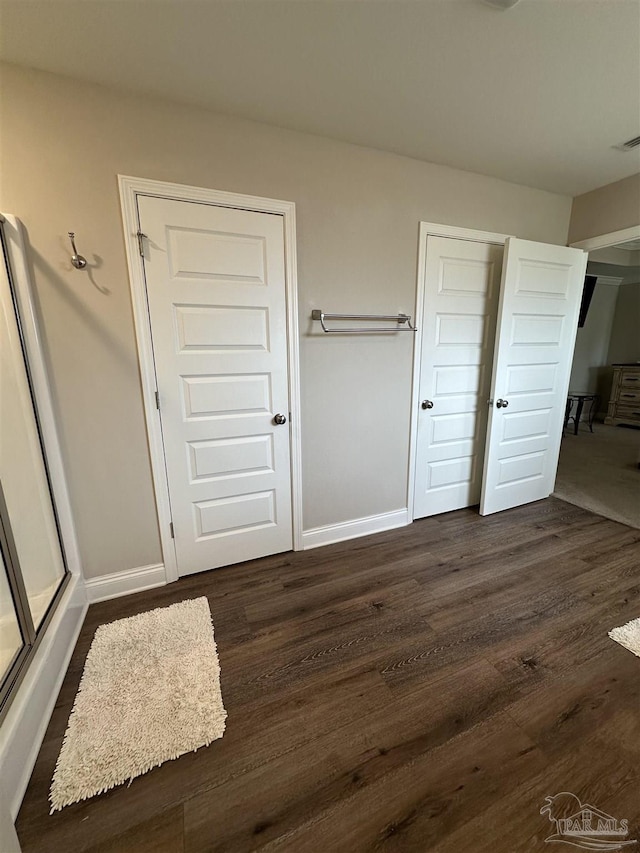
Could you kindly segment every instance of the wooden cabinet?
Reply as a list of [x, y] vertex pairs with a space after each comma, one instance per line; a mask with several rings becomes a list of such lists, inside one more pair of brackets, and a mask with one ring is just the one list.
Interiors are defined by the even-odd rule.
[[615, 364], [612, 388], [605, 424], [613, 425], [624, 424], [635, 424], [640, 425], [640, 364]]

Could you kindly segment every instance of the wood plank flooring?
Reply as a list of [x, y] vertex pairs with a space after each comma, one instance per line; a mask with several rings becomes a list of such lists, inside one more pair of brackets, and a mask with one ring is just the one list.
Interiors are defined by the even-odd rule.
[[[607, 638], [607, 630], [640, 616], [640, 532], [553, 498], [482, 519], [473, 508], [420, 521], [409, 527], [311, 551], [281, 555], [187, 578], [167, 587], [91, 606], [68, 671], [16, 824], [24, 853], [189, 853], [259, 851], [319, 852], [406, 851], [442, 853], [510, 853], [549, 850], [544, 840], [554, 829], [540, 810], [546, 797], [565, 790], [629, 823], [629, 838], [640, 838], [640, 659]], [[226, 736], [209, 747], [167, 763], [127, 785], [49, 816], [48, 788], [88, 649], [98, 624], [202, 594], [210, 601], [221, 665], [223, 698], [228, 712]]]

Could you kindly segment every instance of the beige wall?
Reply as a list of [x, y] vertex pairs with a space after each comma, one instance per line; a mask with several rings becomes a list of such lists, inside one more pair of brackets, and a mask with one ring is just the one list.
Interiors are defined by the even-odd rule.
[[[571, 199], [378, 151], [217, 115], [164, 101], [126, 95], [59, 77], [5, 66], [2, 76], [2, 169], [0, 207], [20, 217], [27, 227], [62, 433], [64, 453], [86, 575], [90, 577], [161, 561], [142, 407], [116, 179], [118, 173], [289, 200], [297, 204], [301, 349], [304, 515], [306, 529], [406, 507], [412, 343], [410, 334], [375, 339], [309, 336], [312, 306], [331, 311], [414, 312], [418, 224], [422, 220], [509, 233], [525, 238], [565, 244]], [[66, 231], [76, 230], [79, 251], [98, 263], [92, 278], [71, 268]]]
[[619, 287], [597, 282], [584, 326], [578, 327], [569, 386], [569, 390], [575, 393], [586, 392], [598, 393], [601, 397], [600, 410], [605, 412], [610, 394], [612, 373], [608, 360], [608, 353]]
[[608, 355], [608, 359], [610, 364], [619, 363], [640, 362], [640, 282], [622, 284], [619, 288], [615, 311]]
[[[640, 224], [640, 172], [627, 178], [602, 187], [574, 198], [572, 206], [568, 242], [573, 243], [621, 230]], [[636, 153], [621, 153], [621, 156], [634, 157], [637, 164]]]

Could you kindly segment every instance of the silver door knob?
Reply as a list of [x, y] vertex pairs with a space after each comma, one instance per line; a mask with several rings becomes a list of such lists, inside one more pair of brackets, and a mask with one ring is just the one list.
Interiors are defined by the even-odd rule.
[[496, 407], [499, 408], [506, 408], [508, 405], [508, 401], [503, 399], [498, 399], [496, 403]]
[[273, 421], [276, 425], [281, 425], [285, 424], [287, 420], [286, 416], [280, 413], [279, 413], [274, 416]]
[[434, 405], [432, 401], [428, 400], [423, 400], [421, 404], [421, 406], [423, 410], [432, 409]]

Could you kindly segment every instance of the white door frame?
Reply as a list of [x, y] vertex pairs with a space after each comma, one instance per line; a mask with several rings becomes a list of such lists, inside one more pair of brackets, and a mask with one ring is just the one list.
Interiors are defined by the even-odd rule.
[[295, 203], [286, 201], [251, 196], [147, 179], [119, 175], [118, 179], [137, 346], [142, 385], [144, 408], [166, 581], [170, 582], [179, 579], [175, 543], [170, 534], [171, 514], [161, 426], [156, 405], [156, 378], [143, 261], [139, 253], [137, 195], [209, 204], [258, 212], [282, 215], [284, 220], [285, 277], [290, 411], [292, 510], [293, 548], [302, 551], [302, 489], [301, 470], [299, 356]]
[[414, 336], [414, 355], [413, 359], [409, 459], [407, 502], [409, 523], [414, 520], [415, 465], [416, 461], [419, 408], [418, 399], [422, 345], [422, 320], [424, 305], [426, 284], [425, 273], [427, 236], [435, 236], [504, 245], [509, 235], [420, 221], [419, 235], [415, 322], [420, 331]]
[[615, 246], [619, 243], [640, 239], [640, 225], [636, 225], [625, 229], [597, 236], [569, 244], [572, 248], [580, 248], [588, 252]]

